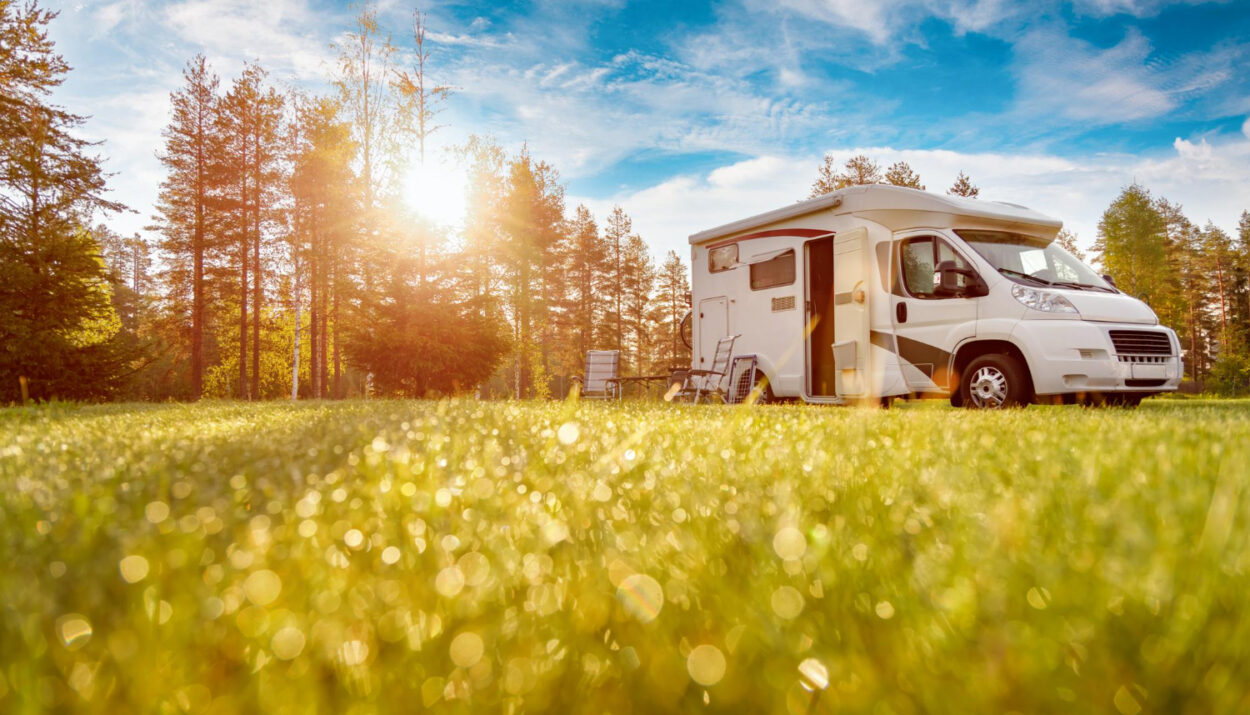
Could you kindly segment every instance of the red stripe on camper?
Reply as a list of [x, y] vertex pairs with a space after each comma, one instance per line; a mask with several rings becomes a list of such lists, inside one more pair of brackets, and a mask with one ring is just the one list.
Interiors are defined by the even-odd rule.
[[733, 244], [745, 240], [760, 238], [786, 236], [811, 238], [834, 235], [835, 232], [822, 229], [788, 228], [790, 229], [776, 229], [753, 233], [722, 241], [709, 245], [708, 249], [712, 249]]

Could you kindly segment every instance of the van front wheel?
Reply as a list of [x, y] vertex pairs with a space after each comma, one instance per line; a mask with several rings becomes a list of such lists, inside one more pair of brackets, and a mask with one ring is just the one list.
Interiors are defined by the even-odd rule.
[[1025, 373], [1014, 359], [1006, 355], [996, 354], [987, 354], [976, 358], [970, 362], [961, 375], [960, 388], [960, 396], [965, 407], [983, 409], [995, 409], [1011, 407], [1021, 407], [1027, 405], [1028, 395]]

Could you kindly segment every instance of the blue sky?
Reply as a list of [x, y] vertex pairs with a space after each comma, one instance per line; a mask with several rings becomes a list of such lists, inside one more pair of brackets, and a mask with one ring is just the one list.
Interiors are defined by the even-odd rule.
[[[1123, 186], [1135, 180], [1184, 206], [1190, 218], [1234, 230], [1241, 211], [1250, 208], [1250, 24], [1250, 1], [1161, 3], [1153, 0], [1094, 0], [1019, 2], [1004, 0], [738, 0], [720, 3], [605, 0], [578, 2], [556, 1], [526, 3], [427, 2], [434, 76], [459, 88], [441, 118], [448, 124], [435, 143], [447, 147], [474, 133], [492, 135], [509, 148], [527, 147], [561, 171], [570, 207], [583, 201], [600, 217], [619, 202], [655, 250], [684, 249], [687, 234], [805, 197], [822, 154], [868, 153], [884, 165], [902, 158], [912, 164], [930, 190], [944, 191], [962, 169], [983, 189], [982, 197], [1025, 204], [1061, 218], [1089, 245], [1100, 213]], [[246, 60], [258, 59], [278, 84], [318, 89], [334, 66], [331, 44], [350, 24], [351, 8], [328, 0], [64, 0], [52, 34], [75, 70], [56, 97], [63, 105], [94, 117], [84, 131], [103, 140], [117, 196], [140, 212], [113, 220], [121, 230], [139, 230], [147, 220], [162, 175], [154, 155], [185, 60], [203, 51], [227, 84]], [[411, 52], [408, 2], [381, 2], [380, 17], [402, 51]]]

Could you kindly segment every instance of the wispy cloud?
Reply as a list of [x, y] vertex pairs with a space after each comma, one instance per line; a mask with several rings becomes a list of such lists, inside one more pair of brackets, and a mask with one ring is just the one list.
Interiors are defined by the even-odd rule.
[[532, 142], [565, 171], [577, 176], [599, 170], [640, 149], [688, 152], [705, 150], [764, 151], [791, 135], [808, 135], [829, 120], [826, 105], [775, 96], [757, 90], [751, 83], [706, 72], [674, 60], [630, 51], [592, 66], [574, 61], [530, 66], [523, 69], [488, 63], [465, 65], [452, 73], [451, 81], [462, 88], [461, 101], [471, 103], [471, 112], [498, 107], [505, 113], [494, 123], [496, 133]]
[[326, 28], [347, 27], [347, 15], [315, 10], [304, 0], [266, 0], [260, 3], [249, 0], [184, 0], [167, 5], [163, 13], [165, 27], [192, 48], [200, 49], [231, 71], [242, 61], [255, 59], [271, 71], [304, 80], [323, 77], [334, 57], [328, 42], [330, 35]]
[[1024, 114], [1043, 118], [1056, 115], [1088, 124], [1111, 124], [1157, 117], [1175, 111], [1184, 100], [1216, 88], [1233, 78], [1236, 66], [1247, 54], [1246, 46], [1230, 45], [1182, 56], [1156, 56], [1149, 40], [1138, 31], [1130, 29], [1120, 43], [1104, 49], [1072, 37], [1064, 27], [1054, 25], [1029, 31], [1015, 45], [1015, 70], [1019, 84], [1020, 108]]

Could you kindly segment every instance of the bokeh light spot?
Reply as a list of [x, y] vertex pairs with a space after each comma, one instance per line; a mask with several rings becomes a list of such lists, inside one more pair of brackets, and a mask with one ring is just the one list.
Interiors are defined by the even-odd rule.
[[628, 576], [622, 580], [617, 592], [617, 596], [625, 611], [642, 623], [649, 623], [657, 617], [663, 608], [663, 600], [664, 596], [662, 587], [655, 579], [645, 574], [635, 574]]
[[716, 646], [704, 644], [696, 647], [691, 651], [687, 659], [687, 667], [690, 677], [697, 683], [706, 687], [714, 685], [722, 679], [725, 673], [727, 664], [724, 654]]
[[119, 570], [123, 579], [129, 583], [136, 583], [143, 580], [149, 574], [149, 563], [145, 557], [138, 555], [129, 555], [120, 560], [119, 565]]
[[473, 632], [464, 632], [457, 635], [452, 641], [449, 647], [449, 654], [452, 660], [458, 667], [467, 669], [477, 664], [482, 658], [484, 651], [484, 644], [480, 636]]

